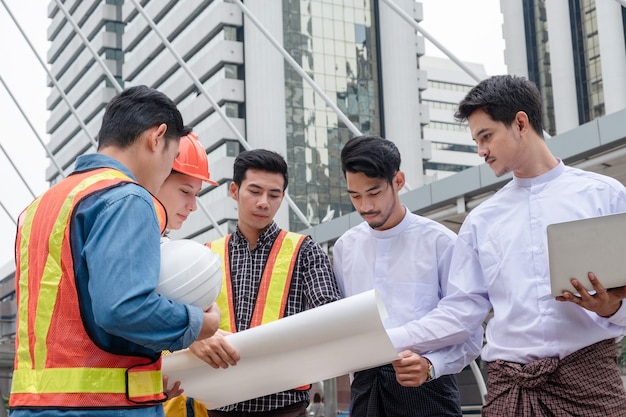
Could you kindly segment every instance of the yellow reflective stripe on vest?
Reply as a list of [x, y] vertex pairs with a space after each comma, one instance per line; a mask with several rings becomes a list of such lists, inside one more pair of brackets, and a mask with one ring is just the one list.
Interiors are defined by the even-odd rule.
[[251, 327], [271, 322], [279, 319], [283, 317], [290, 287], [293, 269], [301, 243], [305, 236], [291, 232], [281, 231], [279, 238], [275, 241], [264, 271], [251, 324]]
[[222, 260], [221, 266], [222, 270], [222, 289], [218, 295], [216, 302], [220, 309], [221, 314], [220, 323], [220, 329], [231, 332], [236, 332], [236, 326], [234, 322], [234, 314], [231, 313], [233, 303], [232, 288], [229, 277], [230, 273], [230, 261], [228, 255], [228, 243], [232, 234], [228, 234], [228, 235], [207, 244], [213, 252], [219, 255]]
[[[124, 179], [132, 181], [129, 177], [120, 171], [112, 170], [107, 171], [85, 178], [70, 192], [64, 201], [54, 225], [48, 241], [48, 253], [40, 286], [34, 329], [35, 340], [33, 352], [34, 362], [34, 369], [44, 369], [47, 356], [47, 336], [52, 318], [53, 309], [48, 307], [54, 305], [62, 276], [61, 263], [61, 255], [65, 230], [68, 224], [74, 205], [74, 199], [77, 194], [101, 180], [112, 179]], [[21, 257], [21, 265], [27, 267], [20, 272], [28, 271], [28, 261], [27, 256], [32, 223], [40, 199], [28, 209], [23, 218], [24, 226], [20, 245]], [[28, 369], [33, 367], [29, 350], [28, 329], [21, 325], [17, 335], [19, 339], [19, 347], [17, 369]], [[28, 306], [29, 291], [28, 286], [29, 279], [25, 276], [20, 276], [20, 309], [19, 313], [21, 317], [29, 317]], [[26, 324], [28, 319], [19, 321]]]
[[[253, 327], [276, 320], [283, 317], [289, 292], [294, 265], [301, 245], [306, 236], [286, 231], [281, 231], [271, 250], [262, 275], [258, 294], [250, 326]], [[236, 332], [232, 285], [230, 274], [230, 260], [228, 256], [228, 244], [231, 234], [207, 244], [213, 252], [221, 256], [222, 260], [222, 289], [216, 301], [221, 311], [220, 329], [232, 332]]]
[[[118, 368], [49, 368], [37, 370], [17, 370], [13, 372], [13, 388], [12, 393], [28, 393], [37, 394], [60, 393], [102, 393], [125, 394], [126, 388], [125, 377], [126, 369]], [[130, 397], [148, 396], [163, 391], [161, 371], [145, 371], [141, 372], [128, 372]]]
[[[29, 239], [24, 239], [23, 236], [30, 236], [32, 227], [32, 220], [42, 198], [37, 198], [22, 215], [23, 222], [21, 222], [22, 238], [19, 243], [20, 259], [20, 270], [22, 275], [19, 281], [19, 306], [18, 317], [28, 317], [28, 305], [29, 299], [28, 282], [30, 281], [28, 276], [29, 272], [29, 264], [28, 253]], [[32, 366], [30, 351], [28, 341], [28, 320], [17, 320], [16, 336], [19, 342], [16, 353], [17, 359], [17, 366], [21, 367], [23, 363], [24, 368], [31, 368]]]

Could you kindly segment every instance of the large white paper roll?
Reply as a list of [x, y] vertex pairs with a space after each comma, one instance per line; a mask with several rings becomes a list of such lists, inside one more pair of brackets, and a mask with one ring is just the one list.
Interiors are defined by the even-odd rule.
[[227, 339], [240, 353], [241, 359], [236, 366], [225, 369], [213, 369], [188, 350], [178, 351], [163, 357], [163, 373], [168, 376], [170, 381], [181, 381], [186, 395], [202, 402], [211, 409], [343, 375], [352, 372], [381, 365], [399, 358], [384, 329], [382, 319], [387, 315], [383, 304], [375, 290], [366, 292], [241, 332], [228, 335]]

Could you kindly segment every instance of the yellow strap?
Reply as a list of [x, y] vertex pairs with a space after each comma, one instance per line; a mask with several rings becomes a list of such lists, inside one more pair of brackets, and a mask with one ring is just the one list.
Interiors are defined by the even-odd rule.
[[[13, 371], [12, 393], [44, 394], [63, 393], [103, 393], [122, 394], [126, 393], [125, 373], [127, 369], [119, 368], [50, 368], [38, 370], [17, 370]], [[163, 392], [161, 371], [142, 371], [140, 372], [128, 372], [129, 392], [130, 398], [153, 395]]]
[[[289, 231], [285, 236], [271, 271], [271, 278], [263, 311], [262, 325], [279, 319], [284, 316], [283, 299], [287, 297], [291, 281], [291, 267], [292, 261], [298, 254], [300, 240], [303, 236]], [[268, 264], [266, 268], [271, 267]]]
[[232, 289], [228, 277], [230, 265], [229, 259], [227, 257], [227, 239], [230, 235], [218, 239], [207, 244], [213, 252], [219, 255], [222, 260], [221, 266], [222, 272], [222, 289], [217, 297], [216, 302], [220, 309], [221, 314], [220, 325], [220, 329], [230, 332], [235, 332], [237, 328], [232, 328], [231, 323], [231, 311], [230, 307], [232, 303]]
[[20, 273], [19, 282], [15, 283], [19, 286], [18, 317], [24, 318], [17, 321], [16, 335], [18, 343], [16, 352], [17, 360], [17, 366], [23, 365], [28, 368], [32, 368], [32, 364], [29, 346], [28, 312], [29, 296], [28, 285], [30, 281], [29, 276], [29, 261], [28, 257], [29, 237], [31, 233], [32, 223], [33, 218], [41, 201], [41, 197], [35, 200], [26, 210], [21, 217], [20, 226], [21, 230], [19, 243], [20, 263], [19, 267]]

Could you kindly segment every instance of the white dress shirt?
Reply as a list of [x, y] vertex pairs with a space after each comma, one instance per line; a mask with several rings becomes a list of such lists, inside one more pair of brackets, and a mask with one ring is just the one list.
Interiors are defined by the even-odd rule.
[[[333, 249], [335, 275], [344, 297], [376, 289], [379, 293], [389, 315], [383, 322], [386, 329], [401, 328], [425, 315], [434, 308], [445, 293], [449, 264], [456, 235], [440, 224], [412, 213], [405, 206], [405, 215], [401, 223], [390, 229], [381, 231], [372, 229], [365, 221], [349, 230], [338, 239]], [[473, 337], [456, 345], [432, 352], [414, 350], [404, 330], [400, 338], [390, 338], [398, 352], [407, 349], [424, 354], [433, 364], [436, 376], [458, 373], [479, 354], [482, 343], [482, 328], [474, 330]]]
[[402, 329], [418, 349], [427, 350], [462, 341], [480, 325], [493, 306], [494, 316], [488, 323], [482, 357], [485, 361], [504, 360], [519, 363], [527, 363], [538, 358], [562, 358], [580, 349], [605, 339], [620, 338], [626, 333], [626, 306], [622, 306], [611, 318], [603, 318], [570, 302], [558, 302], [550, 294], [550, 283], [546, 228], [549, 224], [591, 217], [626, 212], [626, 190], [622, 184], [612, 178], [564, 166], [561, 160], [555, 168], [535, 178], [515, 178], [491, 198], [480, 205], [469, 214], [460, 230], [451, 263], [448, 296], [442, 300], [437, 309], [423, 319]]

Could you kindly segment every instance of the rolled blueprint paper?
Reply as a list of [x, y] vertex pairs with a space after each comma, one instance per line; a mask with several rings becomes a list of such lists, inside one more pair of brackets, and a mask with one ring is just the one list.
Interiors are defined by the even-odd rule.
[[163, 358], [163, 373], [168, 376], [170, 381], [181, 381], [184, 394], [202, 402], [208, 409], [212, 409], [354, 372], [388, 363], [399, 357], [390, 341], [382, 324], [386, 313], [383, 303], [374, 289], [366, 292], [309, 310], [260, 326], [226, 336], [227, 340], [237, 349], [241, 357], [237, 365], [224, 369], [213, 369], [187, 349], [172, 353]]

